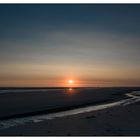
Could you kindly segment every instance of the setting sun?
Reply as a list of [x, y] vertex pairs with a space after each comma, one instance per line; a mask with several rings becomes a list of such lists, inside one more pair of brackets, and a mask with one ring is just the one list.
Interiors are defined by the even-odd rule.
[[68, 83], [71, 84], [75, 81], [72, 80], [68, 80]]

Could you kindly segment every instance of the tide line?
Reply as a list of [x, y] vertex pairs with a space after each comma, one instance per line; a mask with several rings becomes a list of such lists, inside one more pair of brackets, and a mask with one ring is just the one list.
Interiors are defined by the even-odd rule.
[[117, 106], [124, 106], [135, 103], [140, 101], [140, 96], [136, 96], [132, 94], [137, 93], [137, 95], [140, 95], [140, 91], [133, 91], [135, 92], [128, 93], [125, 95], [131, 98], [127, 99], [126, 99], [111, 103], [104, 104], [100, 105], [95, 105], [86, 107], [78, 108], [66, 111], [62, 111], [60, 112], [47, 114], [31, 116], [21, 118], [17, 118], [6, 120], [4, 120], [0, 121], [0, 129], [5, 129], [11, 127], [22, 125], [26, 123], [27, 123], [31, 122], [36, 123], [47, 120], [51, 120], [57, 118], [69, 116], [79, 114], [88, 112], [97, 111], [105, 109], [110, 108]]

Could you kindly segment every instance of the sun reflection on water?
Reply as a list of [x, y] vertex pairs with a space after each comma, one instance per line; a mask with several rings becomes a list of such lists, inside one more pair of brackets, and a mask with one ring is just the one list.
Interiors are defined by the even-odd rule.
[[67, 90], [71, 91], [74, 89], [70, 88]]
[[76, 95], [78, 93], [77, 89], [70, 87], [68, 87], [66, 91], [66, 94], [71, 95]]
[[74, 94], [75, 92], [76, 91], [72, 88], [68, 88], [66, 92], [68, 95]]

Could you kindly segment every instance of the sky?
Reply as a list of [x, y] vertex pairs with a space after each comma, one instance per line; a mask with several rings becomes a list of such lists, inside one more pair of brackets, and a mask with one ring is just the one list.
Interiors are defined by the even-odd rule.
[[140, 5], [130, 4], [114, 5], [110, 4], [95, 4], [87, 5], [83, 4], [71, 5], [73, 4], [65, 5], [57, 4], [53, 5], [49, 4], [41, 4], [37, 5], [29, 4], [27, 5], [23, 4], [19, 5], [9, 4], [5, 5], [0, 3], [0, 87], [62, 87], [70, 86], [67, 81], [71, 79], [75, 82], [71, 86], [79, 87], [122, 86], [140, 86], [140, 9]]

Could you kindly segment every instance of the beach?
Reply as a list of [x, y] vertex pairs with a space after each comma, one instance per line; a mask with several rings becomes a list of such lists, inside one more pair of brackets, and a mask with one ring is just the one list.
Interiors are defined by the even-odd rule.
[[140, 3], [121, 3], [116, 1], [112, 3], [106, 2], [72, 2], [37, 2], [25, 3], [10, 2], [8, 3], [1, 2], [0, 7], [0, 137], [3, 136], [140, 136], [140, 38]]
[[[55, 96], [59, 93], [57, 97], [57, 101], [54, 105], [54, 99], [49, 102], [44, 102], [47, 101], [47, 97], [45, 98], [45, 93], [38, 95], [38, 93], [19, 93], [12, 93], [17, 97], [15, 104], [11, 104], [11, 108], [14, 109], [8, 112], [9, 106], [1, 106], [1, 110], [5, 108], [5, 111], [1, 116], [0, 122], [7, 121], [6, 123], [12, 123], [8, 127], [0, 130], [0, 135], [3, 136], [140, 136], [140, 122], [139, 120], [140, 116], [140, 112], [139, 108], [140, 106], [140, 102], [136, 102], [128, 104], [122, 104], [115, 106], [108, 107], [104, 109], [97, 109], [93, 111], [86, 112], [74, 114], [64, 115], [64, 116], [60, 115], [59, 112], [64, 112], [73, 110], [77, 108], [81, 108], [81, 110], [86, 107], [90, 106], [95, 107], [117, 102], [117, 103], [121, 100], [130, 100], [131, 97], [127, 97], [125, 94], [137, 90], [139, 90], [139, 88], [123, 88], [101, 88], [99, 89], [82, 89], [76, 90], [76, 88], [74, 93], [79, 93], [77, 94], [65, 94], [69, 91], [64, 90], [60, 91], [50, 91], [48, 92], [55, 95]], [[44, 114], [49, 114], [50, 112], [51, 116], [53, 112], [57, 114], [57, 117], [52, 118], [48, 119], [38, 119]], [[6, 95], [12, 97], [10, 93], [2, 94], [0, 96], [3, 96], [2, 101]], [[40, 97], [39, 103], [35, 107], [34, 104], [38, 97]], [[16, 102], [21, 98], [28, 104], [23, 104], [23, 102]], [[50, 103], [52, 108], [42, 107], [46, 103], [47, 106]], [[27, 123], [24, 119], [24, 123], [20, 121], [27, 117], [28, 119]], [[68, 95], [62, 100], [63, 94]], [[32, 98], [33, 103], [27, 101]], [[25, 108], [21, 110], [21, 105], [25, 106]], [[38, 115], [38, 118], [33, 119], [33, 117]], [[58, 109], [58, 105], [61, 101], [61, 105]], [[27, 97], [31, 97], [30, 98], [26, 101]], [[14, 123], [10, 120], [14, 119]], [[41, 109], [38, 113], [39, 107]], [[29, 120], [30, 117], [33, 121]], [[18, 125], [13, 124], [16, 122]], [[58, 98], [60, 96], [62, 98]], [[67, 96], [69, 97], [67, 100]], [[68, 103], [68, 99], [70, 100]], [[57, 109], [54, 108], [57, 107]]]

